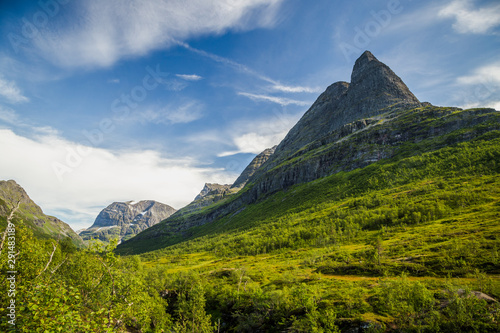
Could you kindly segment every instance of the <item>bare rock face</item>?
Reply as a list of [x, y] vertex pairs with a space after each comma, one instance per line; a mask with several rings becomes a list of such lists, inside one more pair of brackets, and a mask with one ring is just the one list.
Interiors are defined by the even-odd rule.
[[204, 187], [200, 193], [196, 196], [194, 200], [197, 201], [202, 199], [208, 196], [212, 196], [217, 195], [222, 196], [230, 193], [229, 189], [230, 189], [231, 185], [222, 185], [214, 183], [205, 183]]
[[272, 159], [281, 159], [286, 155], [340, 128], [344, 125], [360, 119], [371, 117], [393, 110], [403, 110], [418, 107], [422, 105], [398, 76], [387, 66], [378, 60], [368, 51], [366, 51], [356, 60], [351, 76], [351, 83], [343, 82], [337, 82], [331, 85], [322, 93], [311, 107], [291, 130], [277, 148]]
[[249, 165], [245, 168], [241, 174], [236, 180], [231, 187], [232, 189], [236, 188], [238, 189], [242, 188], [259, 168], [269, 159], [271, 155], [273, 155], [275, 151], [277, 146], [266, 149], [261, 153], [254, 158]]
[[160, 222], [177, 211], [170, 206], [162, 203], [151, 200], [146, 200], [137, 202], [132, 201], [124, 202], [114, 202], [100, 212], [92, 226], [86, 230], [79, 233], [85, 239], [97, 238], [104, 241], [108, 241], [112, 238], [126, 239], [132, 237], [138, 233]]
[[[265, 199], [269, 194], [288, 189], [295, 185], [309, 182], [337, 173], [366, 167], [376, 162], [398, 156], [407, 146], [436, 137], [436, 145], [428, 149], [440, 149], [451, 141], [437, 139], [465, 128], [474, 128], [474, 133], [453, 136], [454, 143], [466, 141], [492, 130], [498, 130], [498, 118], [492, 109], [467, 110], [459, 113], [457, 108], [436, 107], [426, 102], [422, 103], [415, 97], [401, 79], [387, 66], [376, 59], [370, 52], [366, 51], [355, 61], [350, 82], [335, 82], [326, 89], [275, 149], [257, 157], [242, 174], [231, 188], [236, 194], [231, 193], [216, 205], [207, 206], [210, 191], [204, 196], [206, 209], [197, 210], [194, 204], [201, 205], [201, 201], [192, 203], [162, 223], [139, 235], [122, 248], [132, 248], [135, 241], [139, 243], [154, 238], [188, 235], [187, 231], [192, 227], [206, 224], [227, 216], [231, 217], [243, 211], [248, 205]], [[485, 124], [479, 131], [478, 124]]]

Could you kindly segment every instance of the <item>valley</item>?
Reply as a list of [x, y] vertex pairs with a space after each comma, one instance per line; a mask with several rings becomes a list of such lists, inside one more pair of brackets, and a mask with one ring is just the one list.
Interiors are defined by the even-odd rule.
[[[207, 183], [193, 202], [177, 211], [170, 206], [150, 201], [113, 203], [103, 210], [85, 236], [87, 246], [79, 248], [69, 239], [37, 237], [38, 230], [25, 223], [26, 216], [16, 211], [11, 219], [18, 229], [17, 238], [18, 323], [24, 332], [289, 332], [500, 332], [500, 119], [500, 112], [490, 108], [465, 109], [435, 106], [427, 102], [420, 102], [392, 70], [366, 50], [355, 63], [350, 82], [337, 82], [327, 88], [277, 147], [267, 149], [255, 157], [234, 184]], [[129, 231], [135, 223], [152, 214], [145, 211], [156, 205], [165, 216], [144, 222], [142, 227]], [[1, 222], [5, 225], [14, 206], [4, 205]], [[9, 327], [4, 315], [0, 323], [1, 328]], [[2, 260], [2, 270], [7, 271], [6, 260]], [[5, 289], [1, 301], [6, 304]]]

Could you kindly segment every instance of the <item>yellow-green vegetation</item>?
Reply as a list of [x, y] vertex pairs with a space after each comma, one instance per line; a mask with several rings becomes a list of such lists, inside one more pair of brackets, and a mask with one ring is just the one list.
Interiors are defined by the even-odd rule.
[[[114, 244], [104, 246], [97, 243], [85, 250], [77, 250], [68, 242], [38, 239], [18, 221], [19, 253], [16, 260], [18, 289], [18, 328], [25, 332], [112, 332], [391, 332], [500, 332], [500, 181], [500, 132], [491, 124], [481, 129], [474, 124], [474, 134], [461, 127], [445, 136], [401, 144], [398, 154], [361, 168], [341, 172], [270, 194], [245, 207], [211, 222], [161, 237], [143, 238], [114, 252]], [[224, 206], [232, 197], [192, 214], [202, 214]], [[0, 324], [3, 330], [9, 330], [8, 318], [3, 313]], [[2, 271], [7, 271], [6, 251], [2, 251]], [[0, 291], [1, 304], [7, 304], [7, 292]], [[459, 119], [463, 113], [447, 110], [448, 114]], [[419, 126], [439, 126], [423, 121]], [[405, 119], [413, 127], [415, 118]]]

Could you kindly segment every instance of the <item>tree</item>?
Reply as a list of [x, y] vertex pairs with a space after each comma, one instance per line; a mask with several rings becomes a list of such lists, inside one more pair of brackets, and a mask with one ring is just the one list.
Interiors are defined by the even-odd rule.
[[383, 253], [384, 249], [383, 246], [383, 242], [380, 236], [380, 235], [375, 238], [375, 239], [371, 241], [369, 245], [372, 247], [374, 257], [378, 264], [379, 265], [381, 265], [381, 260]]

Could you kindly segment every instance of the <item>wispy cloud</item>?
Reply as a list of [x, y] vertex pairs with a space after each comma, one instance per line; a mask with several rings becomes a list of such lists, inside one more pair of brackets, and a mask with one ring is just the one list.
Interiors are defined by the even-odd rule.
[[0, 78], [0, 96], [6, 99], [8, 102], [13, 103], [18, 103], [25, 102], [29, 101], [29, 99], [23, 95], [21, 91], [17, 86], [15, 82], [5, 80], [1, 75]]
[[266, 101], [279, 104], [282, 106], [293, 105], [306, 106], [310, 104], [310, 102], [296, 100], [282, 97], [272, 96], [267, 95], [255, 94], [243, 92], [240, 92], [237, 94], [251, 99], [255, 101]]
[[59, 135], [59, 131], [49, 126], [38, 126], [31, 123], [27, 120], [21, 118], [16, 111], [8, 107], [4, 107], [0, 105], [0, 120], [9, 125], [8, 127], [18, 129], [28, 133], [32, 136], [42, 135]]
[[231, 132], [224, 135], [230, 138], [235, 149], [224, 151], [218, 154], [219, 157], [229, 156], [241, 153], [250, 153], [257, 154], [261, 152], [265, 149], [273, 146], [279, 144], [289, 131], [297, 122], [301, 115], [296, 113], [290, 114], [276, 111], [275, 114], [260, 119], [248, 121], [240, 121], [231, 125], [231, 129], [236, 129]]
[[318, 93], [322, 92], [322, 89], [318, 87], [312, 88], [313, 87], [301, 86], [288, 86], [280, 84], [276, 84], [272, 86], [272, 89], [275, 90], [288, 93]]
[[476, 69], [469, 75], [459, 77], [456, 81], [460, 84], [489, 84], [493, 85], [500, 86], [500, 62], [496, 62], [482, 66]]
[[484, 34], [489, 32], [494, 28], [500, 26], [500, 3], [497, 2], [493, 4], [485, 5], [475, 9], [475, 1], [469, 0], [453, 0], [439, 11], [439, 16], [447, 18], [453, 18], [455, 22], [452, 27], [459, 33]]
[[188, 50], [201, 56], [212, 60], [218, 63], [220, 63], [233, 69], [237, 71], [257, 78], [272, 84], [276, 85], [280, 84], [278, 82], [262, 74], [261, 74], [245, 65], [239, 63], [230, 59], [202, 50], [195, 48], [184, 42], [177, 41], [176, 44]]
[[202, 79], [203, 77], [200, 76], [195, 74], [176, 74], [177, 77], [187, 81], [198, 81]]
[[203, 109], [204, 108], [203, 104], [196, 101], [192, 101], [179, 105], [173, 104], [158, 108], [149, 108], [135, 112], [124, 121], [133, 122], [148, 123], [169, 125], [176, 124], [189, 123], [198, 120], [204, 116]]
[[456, 79], [456, 84], [458, 87], [455, 99], [460, 107], [464, 108], [487, 107], [491, 107], [500, 110], [500, 101], [498, 97], [500, 94], [500, 62], [493, 62], [495, 63], [486, 64], [475, 69], [468, 75], [461, 76]]
[[233, 60], [202, 50], [193, 47], [186, 43], [182, 42], [177, 42], [179, 46], [183, 47], [201, 56], [205, 57], [229, 67], [237, 71], [259, 79], [263, 81], [271, 84], [270, 89], [274, 91], [279, 91], [289, 93], [316, 93], [321, 92], [321, 88], [317, 87], [312, 88], [305, 86], [295, 86], [285, 85], [280, 82], [260, 73], [249, 67], [243, 64], [237, 62]]
[[261, 27], [272, 27], [276, 21], [278, 9], [283, 0], [247, 0], [241, 1], [195, 0], [189, 1], [153, 0], [149, 1], [133, 0], [129, 1], [113, 0], [102, 1], [94, 0], [84, 0], [79, 5], [78, 21], [72, 23], [71, 30], [63, 25], [50, 25], [53, 29], [42, 34], [35, 40], [35, 44], [46, 58], [53, 61], [56, 65], [65, 67], [96, 66], [106, 67], [125, 57], [140, 56], [148, 53], [153, 50], [166, 48], [176, 45], [176, 41], [182, 41], [194, 36], [212, 34], [220, 34], [230, 30], [248, 30]]
[[[12, 130], [0, 129], [0, 155], [5, 157], [0, 164], [0, 173], [4, 179], [13, 179], [21, 184], [46, 213], [55, 215], [69, 223], [75, 229], [90, 226], [100, 210], [113, 201], [122, 201], [136, 199], [153, 199], [179, 208], [190, 202], [207, 181], [223, 183], [233, 181], [222, 170], [211, 168], [198, 168], [198, 162], [190, 159], [175, 159], [162, 156], [160, 152], [152, 150], [134, 151], [117, 151], [84, 146], [62, 138], [55, 133], [49, 134], [41, 134], [35, 138], [29, 138], [16, 134]], [[176, 189], [170, 191], [164, 189]]]
[[117, 84], [120, 83], [120, 79], [114, 78], [116, 79], [109, 79], [108, 82], [109, 83]]
[[19, 118], [17, 114], [14, 110], [0, 106], [0, 120], [8, 124], [15, 125], [19, 123]]

